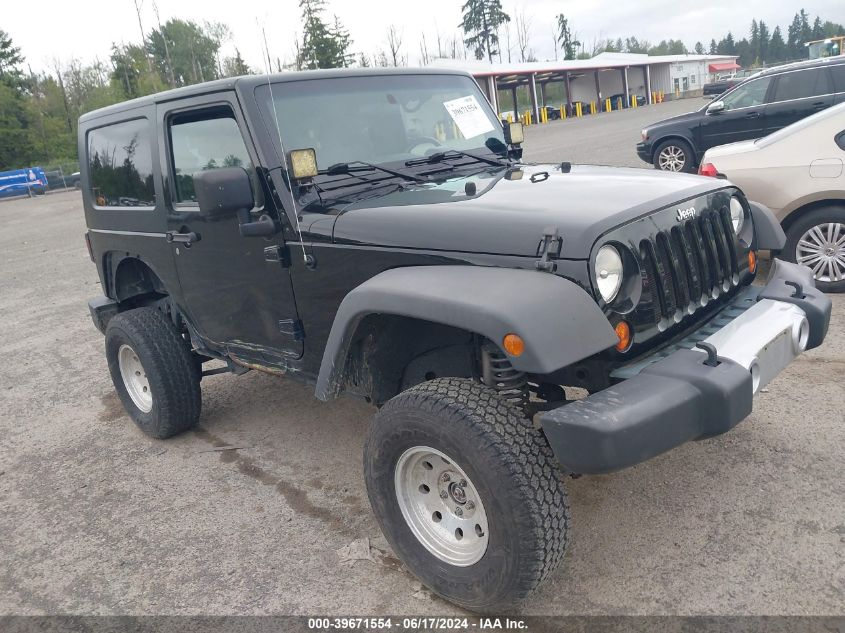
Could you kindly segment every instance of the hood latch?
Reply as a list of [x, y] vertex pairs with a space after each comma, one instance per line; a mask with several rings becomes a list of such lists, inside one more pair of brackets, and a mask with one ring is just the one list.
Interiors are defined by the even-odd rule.
[[557, 265], [553, 260], [560, 256], [562, 249], [562, 239], [556, 226], [543, 228], [542, 239], [538, 246], [537, 253], [540, 259], [534, 263], [537, 270], [552, 273], [556, 271]]

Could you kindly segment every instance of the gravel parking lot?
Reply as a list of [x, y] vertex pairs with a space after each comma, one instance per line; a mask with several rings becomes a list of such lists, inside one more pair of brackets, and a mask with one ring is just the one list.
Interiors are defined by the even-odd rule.
[[[109, 381], [101, 336], [90, 321], [85, 300], [101, 291], [83, 242], [84, 221], [78, 192], [0, 202], [0, 322], [2, 329], [0, 383], [0, 614], [448, 614], [460, 611], [424, 590], [391, 554], [370, 512], [361, 472], [362, 437], [374, 409], [350, 398], [320, 404], [307, 386], [253, 372], [240, 377], [216, 376], [204, 379], [202, 428], [170, 441], [155, 441], [139, 433], [124, 413]], [[845, 601], [845, 482], [841, 463], [845, 446], [845, 297], [837, 296], [828, 343], [798, 359], [757, 398], [753, 415], [726, 436], [690, 444], [624, 472], [569, 481], [573, 520], [572, 545], [561, 568], [524, 609], [525, 614], [842, 614]], [[582, 121], [557, 122], [527, 130], [526, 158], [643, 166], [632, 150], [643, 124], [698, 105], [698, 100], [611, 113]], [[363, 538], [372, 542], [371, 560], [343, 560]]]

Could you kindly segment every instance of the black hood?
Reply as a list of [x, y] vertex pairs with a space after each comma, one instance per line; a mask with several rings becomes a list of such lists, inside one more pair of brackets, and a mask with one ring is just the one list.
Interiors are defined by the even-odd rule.
[[[346, 205], [335, 221], [333, 238], [335, 242], [416, 249], [523, 256], [536, 256], [544, 229], [556, 226], [563, 239], [562, 259], [587, 259], [594, 241], [609, 230], [642, 216], [729, 185], [726, 181], [690, 175], [647, 170], [589, 166], [572, 166], [570, 173], [561, 172], [559, 165], [521, 166], [522, 178], [515, 179], [514, 171], [501, 169], [476, 175], [451, 179], [436, 186], [425, 185]], [[467, 181], [475, 183], [476, 195], [465, 189]]]

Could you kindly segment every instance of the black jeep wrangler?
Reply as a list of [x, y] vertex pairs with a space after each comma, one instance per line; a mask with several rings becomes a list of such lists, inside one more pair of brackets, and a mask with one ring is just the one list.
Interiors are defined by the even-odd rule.
[[379, 407], [364, 446], [365, 479], [373, 511], [394, 551], [414, 574], [439, 595], [472, 610], [506, 609], [528, 596], [561, 561], [571, 526], [563, 475], [608, 472], [635, 464], [685, 442], [726, 432], [752, 412], [752, 396], [802, 351], [820, 345], [826, 334], [832, 304], [815, 288], [810, 270], [775, 259], [766, 284], [754, 285], [758, 251], [782, 248], [785, 235], [772, 215], [725, 180], [629, 169], [521, 163], [522, 127], [501, 123], [470, 75], [443, 70], [322, 71], [222, 80], [147, 97], [88, 113], [79, 120], [79, 147], [88, 242], [105, 295], [89, 301], [92, 319], [105, 336], [106, 356], [114, 385], [129, 415], [146, 434], [163, 439], [196, 426], [201, 414], [200, 378], [211, 373], [259, 370], [313, 383], [321, 401], [352, 393]]

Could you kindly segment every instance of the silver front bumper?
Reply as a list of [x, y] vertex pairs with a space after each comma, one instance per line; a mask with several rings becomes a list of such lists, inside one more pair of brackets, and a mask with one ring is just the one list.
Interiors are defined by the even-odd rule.
[[[762, 299], [703, 341], [715, 346], [718, 356], [732, 360], [751, 372], [754, 394], [766, 385], [790, 363], [806, 349], [810, 329], [809, 322], [803, 310], [796, 305], [769, 299]], [[695, 348], [698, 352], [707, 353], [699, 348]]]
[[804, 311], [795, 304], [771, 299], [758, 299], [762, 287], [750, 286], [705, 325], [685, 338], [660, 350], [654, 354], [629, 365], [617, 369], [610, 375], [617, 379], [628, 379], [638, 374], [645, 368], [665, 358], [679, 349], [690, 349], [706, 355], [706, 351], [697, 347], [699, 343], [708, 343], [714, 346], [719, 357], [730, 359], [751, 372], [754, 394], [764, 387], [791, 362], [806, 349], [810, 330], [810, 325]]

